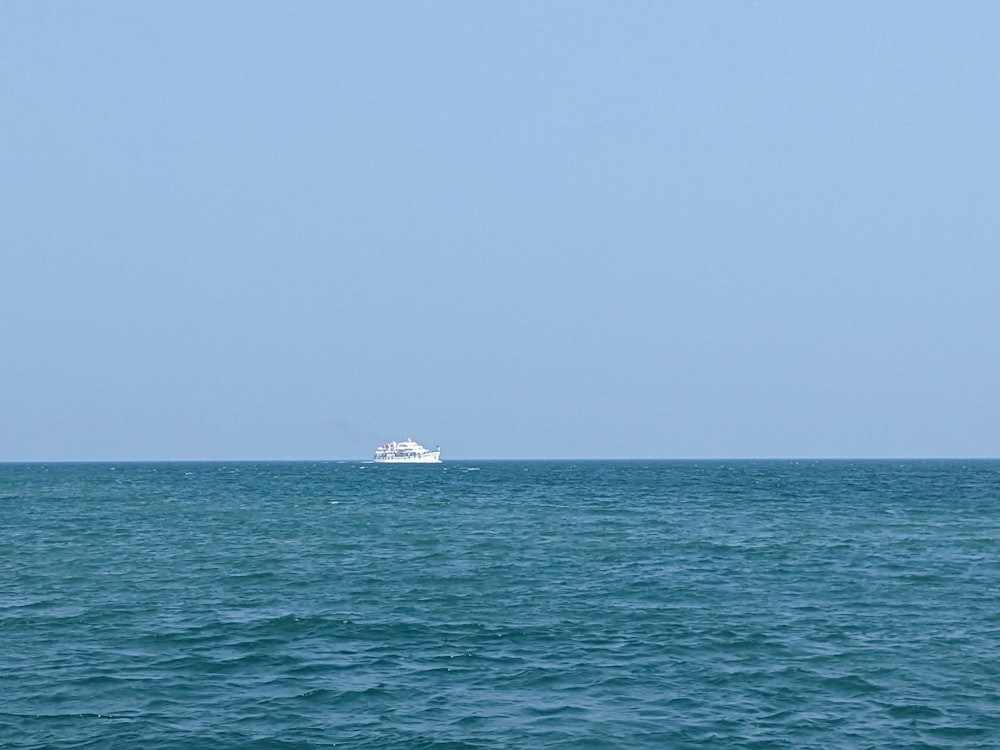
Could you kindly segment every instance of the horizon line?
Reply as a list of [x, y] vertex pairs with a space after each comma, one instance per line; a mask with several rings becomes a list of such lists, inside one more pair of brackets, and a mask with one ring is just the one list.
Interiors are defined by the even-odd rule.
[[[742, 456], [662, 457], [457, 457], [425, 465], [445, 465], [449, 463], [484, 462], [616, 462], [744, 462], [765, 461], [788, 462], [838, 462], [847, 461], [870, 462], [899, 461], [915, 462], [920, 461], [999, 461], [1000, 456], [889, 456]], [[0, 465], [31, 464], [191, 464], [259, 463], [344, 463], [373, 464], [377, 462], [370, 458], [161, 458], [71, 459], [0, 459]]]

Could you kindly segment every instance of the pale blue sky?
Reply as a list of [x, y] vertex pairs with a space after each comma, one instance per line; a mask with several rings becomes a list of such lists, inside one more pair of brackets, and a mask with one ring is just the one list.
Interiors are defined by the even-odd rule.
[[1000, 457], [1000, 4], [993, 2], [633, 2], [81, 3], [24, 1], [0, 5], [0, 460], [368, 458], [378, 442], [410, 435], [455, 457]]

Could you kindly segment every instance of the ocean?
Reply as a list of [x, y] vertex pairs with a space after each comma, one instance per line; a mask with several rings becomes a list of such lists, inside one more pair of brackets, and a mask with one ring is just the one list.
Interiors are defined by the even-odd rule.
[[1000, 461], [448, 461], [439, 465], [397, 466], [357, 462], [232, 463], [0, 464], [0, 748], [880, 748], [1000, 748]]

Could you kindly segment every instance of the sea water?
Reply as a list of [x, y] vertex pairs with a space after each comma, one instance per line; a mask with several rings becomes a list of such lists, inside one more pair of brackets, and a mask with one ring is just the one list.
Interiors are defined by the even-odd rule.
[[0, 464], [0, 748], [1000, 748], [1000, 462], [486, 462], [401, 466], [360, 463]]

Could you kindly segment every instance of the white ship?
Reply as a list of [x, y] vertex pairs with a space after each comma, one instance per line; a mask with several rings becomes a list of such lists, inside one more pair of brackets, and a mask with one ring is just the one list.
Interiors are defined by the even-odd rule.
[[394, 441], [380, 445], [376, 450], [373, 460], [378, 463], [441, 463], [439, 447], [432, 451], [415, 442], [410, 437], [403, 441]]

